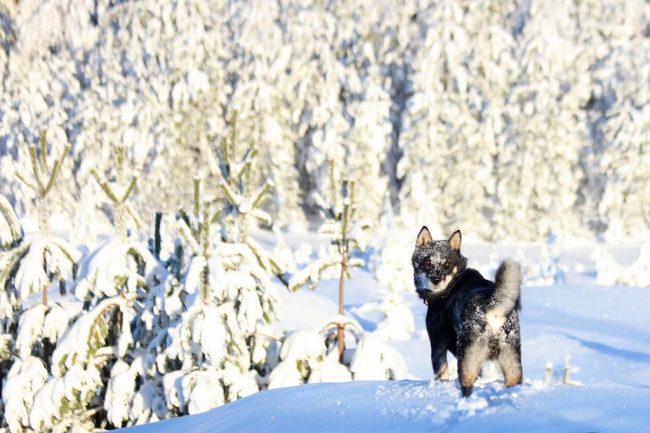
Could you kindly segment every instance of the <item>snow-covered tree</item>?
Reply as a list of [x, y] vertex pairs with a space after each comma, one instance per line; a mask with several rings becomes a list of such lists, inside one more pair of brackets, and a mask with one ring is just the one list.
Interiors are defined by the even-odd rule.
[[219, 164], [219, 177], [218, 186], [222, 194], [224, 205], [222, 239], [226, 242], [244, 244], [256, 258], [259, 264], [266, 272], [279, 278], [283, 283], [287, 284], [285, 273], [280, 267], [272, 255], [258, 244], [249, 234], [251, 224], [260, 223], [271, 227], [273, 222], [271, 215], [262, 209], [263, 204], [272, 196], [272, 191], [274, 186], [269, 179], [258, 181], [252, 176], [258, 165], [258, 152], [257, 147], [242, 147], [238, 140], [237, 114], [232, 115], [229, 133], [221, 139], [220, 146], [215, 149]]
[[223, 197], [223, 211], [215, 208], [214, 200], [202, 196], [199, 179], [194, 180], [194, 203], [192, 212], [181, 210], [178, 214], [178, 227], [191, 254], [188, 267], [181, 276], [180, 284], [168, 284], [164, 296], [168, 301], [157, 307], [166, 319], [157, 323], [165, 337], [157, 342], [155, 367], [162, 378], [162, 387], [170, 414], [197, 413], [258, 391], [265, 383], [270, 367], [267, 363], [267, 350], [271, 342], [266, 327], [276, 316], [278, 302], [274, 284], [271, 280], [275, 274], [282, 275], [271, 255], [258, 245], [248, 234], [250, 218], [257, 218], [271, 224], [271, 218], [259, 208], [270, 192], [270, 183], [254, 189], [251, 172], [256, 152], [250, 149], [241, 155], [237, 146], [236, 124], [232, 122], [232, 132], [222, 142], [218, 150], [220, 175], [219, 187]]
[[[353, 380], [399, 380], [409, 378], [407, 365], [401, 354], [374, 334], [365, 332], [354, 319], [340, 315], [333, 318], [319, 330], [305, 330], [291, 332], [283, 339], [279, 354], [279, 362], [269, 376], [269, 389], [300, 385], [304, 383], [337, 382]], [[351, 345], [346, 347], [341, 360], [338, 350], [338, 328], [344, 328], [348, 334]]]
[[[331, 238], [331, 247], [329, 253], [317, 259], [293, 275], [289, 282], [289, 287], [294, 290], [309, 282], [313, 286], [333, 269], [339, 282], [338, 314], [329, 319], [319, 331], [297, 331], [289, 334], [283, 339], [279, 355], [279, 363], [272, 372], [269, 379], [269, 388], [297, 385], [301, 383], [371, 378], [395, 379], [405, 377], [407, 370], [405, 362], [399, 354], [376, 336], [365, 333], [358, 323], [345, 315], [345, 280], [350, 277], [350, 270], [364, 263], [362, 259], [353, 256], [353, 249], [359, 249], [365, 246], [368, 223], [358, 216], [354, 181], [348, 180], [338, 181], [334, 163], [330, 161], [330, 186], [327, 200], [319, 194], [315, 201], [327, 212], [325, 216], [327, 222], [323, 227], [323, 232]], [[362, 365], [369, 365], [367, 370]]]
[[[5, 405], [7, 424], [12, 431], [21, 431], [26, 428], [41, 429], [43, 425], [33, 418], [42, 412], [39, 406], [39, 389], [47, 380], [54, 348], [74, 316], [78, 314], [82, 304], [68, 301], [65, 296], [74, 279], [81, 253], [64, 240], [49, 234], [49, 222], [50, 208], [48, 197], [56, 182], [67, 152], [67, 146], [60, 158], [50, 163], [45, 132], [41, 132], [38, 148], [28, 147], [32, 171], [31, 176], [18, 174], [19, 179], [34, 192], [38, 216], [40, 233], [28, 236], [23, 240], [22, 230], [7, 200], [3, 196], [0, 205], [10, 236], [9, 248], [0, 252], [0, 288], [3, 292], [0, 299], [2, 332], [3, 374], [7, 373], [7, 382], [3, 385], [2, 398]], [[3, 368], [12, 365], [8, 372]], [[32, 297], [36, 293], [40, 294], [39, 298]]]
[[[486, 112], [507, 89], [500, 77], [485, 74], [485, 69], [493, 62], [503, 63], [497, 73], [508, 74], [508, 53], [511, 39], [500, 29], [499, 20], [506, 5], [485, 7], [457, 2], [442, 2], [416, 15], [423, 33], [413, 59], [413, 96], [407, 102], [400, 141], [402, 156], [396, 167], [398, 178], [403, 180], [400, 192], [400, 214], [407, 218], [414, 219], [417, 226], [425, 224], [440, 224], [442, 228], [470, 227], [473, 232], [487, 233], [486, 208], [491, 201], [494, 191], [492, 176], [495, 138], [499, 125], [482, 125], [482, 120], [492, 123]], [[482, 84], [485, 79], [494, 80], [494, 86]], [[472, 20], [481, 21], [479, 26], [471, 26]], [[490, 47], [481, 47], [482, 42]]]
[[[352, 380], [352, 375], [349, 370], [339, 359], [338, 351], [326, 346], [326, 336], [317, 331], [305, 331], [294, 331], [287, 336], [282, 343], [279, 355], [279, 363], [272, 371], [269, 378], [269, 389], [299, 385], [304, 383], [337, 382]], [[355, 331], [360, 332], [360, 327], [355, 323], [351, 321], [347, 323], [349, 329], [355, 326]]]
[[125, 157], [126, 149], [122, 146], [115, 147], [114, 162], [114, 173], [111, 180], [102, 179], [96, 170], [92, 169], [91, 173], [100, 188], [110, 203], [112, 212], [113, 224], [119, 238], [124, 241], [128, 238], [128, 232], [126, 223], [127, 215], [139, 227], [140, 223], [133, 208], [127, 201], [132, 195], [137, 184], [138, 176], [132, 174], [127, 178], [125, 163]]
[[[20, 317], [14, 352], [20, 360], [29, 361], [25, 366], [37, 364], [38, 359], [47, 373], [47, 379], [40, 389], [34, 389], [33, 400], [21, 399], [20, 394], [6, 394], [5, 401], [8, 406], [18, 404], [14, 400], [22, 401], [22, 414], [8, 421], [13, 431], [29, 428], [40, 430], [80, 427], [88, 429], [95, 425], [95, 414], [107, 413], [100, 425], [105, 426], [107, 421], [119, 427], [123, 422], [114, 415], [115, 401], [107, 390], [113, 388], [114, 375], [111, 369], [115, 364], [126, 363], [136, 366], [141, 362], [138, 352], [150, 336], [151, 327], [146, 314], [142, 314], [149, 289], [163, 280], [165, 273], [151, 253], [137, 242], [128, 238], [124, 226], [122, 209], [136, 181], [130, 181], [124, 192], [116, 193], [114, 186], [98, 179], [103, 191], [113, 203], [116, 220], [122, 235], [106, 242], [79, 263], [73, 292], [49, 302], [44, 295], [42, 305], [38, 304], [25, 311]], [[54, 263], [71, 263], [75, 272], [80, 254], [59, 240], [56, 245], [68, 254], [58, 253], [69, 261], [60, 260]], [[53, 251], [50, 244], [40, 247], [48, 253], [31, 251], [40, 244], [33, 242], [23, 261], [31, 259], [34, 263], [39, 263]], [[72, 269], [49, 267], [58, 271], [43, 274], [57, 276], [62, 289], [71, 284]], [[34, 287], [20, 283], [20, 268], [15, 275], [19, 287]], [[23, 368], [23, 364], [15, 362], [10, 373]], [[22, 386], [17, 376], [11, 387]], [[133, 392], [137, 393], [139, 387], [133, 382]], [[48, 279], [41, 278], [40, 287]], [[39, 269], [33, 263], [30, 268]]]
[[0, 278], [0, 286], [15, 311], [19, 310], [21, 303], [26, 302], [30, 295], [40, 291], [43, 305], [48, 303], [48, 291], [53, 290], [65, 293], [67, 284], [74, 276], [80, 253], [65, 240], [49, 235], [49, 222], [50, 208], [47, 195], [53, 190], [67, 151], [67, 146], [62, 156], [50, 164], [45, 131], [41, 133], [38, 149], [30, 146], [28, 150], [32, 169], [31, 178], [26, 174], [17, 174], [20, 180], [34, 191], [39, 215], [39, 227], [40, 233], [23, 240], [22, 230], [7, 200], [3, 196], [1, 205], [3, 215], [10, 235], [9, 250], [2, 252], [3, 262]]
[[[134, 2], [51, 0], [25, 0], [2, 8], [0, 30], [1, 112], [0, 139], [0, 191], [20, 210], [34, 215], [31, 197], [15, 175], [29, 167], [29, 160], [18, 157], [22, 145], [36, 142], [38, 129], [47, 129], [54, 149], [69, 145], [73, 163], [59, 175], [60, 188], [50, 196], [75, 223], [74, 242], [95, 233], [89, 223], [96, 219], [95, 197], [88, 196], [92, 168], [102, 175], [110, 171], [112, 147], [123, 144], [127, 158], [142, 170], [138, 196], [130, 202], [147, 225], [157, 210], [172, 212], [191, 189], [192, 178], [215, 175], [219, 168], [210, 162], [213, 141], [228, 132], [230, 112], [239, 112], [240, 140], [246, 147], [256, 146], [261, 159], [253, 178], [273, 179], [275, 189], [265, 208], [280, 226], [320, 222], [313, 194], [327, 186], [328, 160], [334, 159], [358, 179], [360, 210], [367, 217], [378, 218], [386, 197], [401, 216], [446, 227], [460, 225], [484, 238], [547, 236], [552, 221], [559, 234], [581, 231], [580, 222], [595, 234], [630, 235], [632, 227], [645, 229], [647, 210], [639, 199], [647, 188], [643, 144], [647, 120], [647, 92], [640, 86], [647, 74], [646, 31], [649, 14], [646, 1], [630, 1], [565, 3], [557, 1], [491, 1], [480, 5], [465, 1], [401, 1], [398, 8], [390, 1], [305, 2], [296, 0], [239, 2], [191, 0], [162, 5], [153, 0]], [[88, 197], [84, 203], [70, 200], [81, 195]], [[632, 204], [619, 206], [619, 196]], [[522, 224], [534, 218], [539, 224]]]

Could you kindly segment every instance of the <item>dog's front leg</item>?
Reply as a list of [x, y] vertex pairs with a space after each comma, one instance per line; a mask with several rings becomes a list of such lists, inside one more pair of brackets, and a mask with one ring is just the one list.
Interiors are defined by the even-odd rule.
[[441, 326], [444, 322], [440, 312], [430, 305], [427, 311], [426, 322], [426, 326], [431, 348], [431, 361], [434, 374], [436, 380], [448, 380], [449, 376], [447, 364], [447, 351], [449, 346], [447, 333], [445, 333], [444, 327]]
[[436, 380], [445, 381], [449, 379], [448, 367], [447, 362], [447, 348], [446, 344], [439, 344], [434, 347], [432, 343], [432, 351], [431, 355], [432, 365]]
[[447, 357], [448, 343], [440, 329], [429, 328], [428, 330], [431, 349], [431, 361], [436, 380], [448, 380], [449, 376], [447, 364]]

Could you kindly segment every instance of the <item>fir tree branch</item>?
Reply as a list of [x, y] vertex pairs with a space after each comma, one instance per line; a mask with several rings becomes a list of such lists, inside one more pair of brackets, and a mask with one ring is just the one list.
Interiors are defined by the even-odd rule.
[[336, 202], [337, 197], [336, 188], [336, 183], [334, 175], [334, 161], [330, 159], [328, 162], [329, 164], [329, 169], [330, 191], [330, 203], [331, 201], [330, 210], [331, 216], [333, 217], [335, 216]]
[[191, 232], [191, 227], [185, 223], [179, 221], [178, 225], [178, 229], [181, 235], [185, 240], [189, 244], [190, 248], [195, 255], [200, 255], [201, 251], [200, 245], [198, 244], [194, 233]]
[[11, 238], [11, 241], [8, 247], [12, 248], [21, 242], [24, 236], [23, 230], [9, 202], [4, 195], [0, 195], [0, 212], [3, 216], [8, 226]]
[[221, 216], [222, 212], [221, 210], [216, 210], [218, 211], [215, 211], [210, 220], [210, 224], [215, 224], [217, 223], [220, 216]]
[[70, 146], [66, 145], [60, 158], [56, 160], [53, 166], [52, 171], [50, 175], [48, 183], [44, 192], [44, 195], [48, 193], [51, 189], [55, 182], [60, 172], [60, 170], [70, 148]]
[[68, 248], [70, 247], [66, 242], [61, 240], [57, 238], [52, 238], [51, 242], [58, 247], [64, 256], [72, 263], [76, 263], [80, 258], [80, 254], [76, 250]]
[[90, 173], [94, 178], [106, 195], [113, 203], [115, 205], [119, 204], [120, 202], [116, 195], [113, 193], [112, 189], [108, 183], [100, 178], [96, 170], [92, 169]]
[[14, 250], [10, 252], [13, 256], [13, 257], [8, 266], [1, 271], [0, 276], [0, 289], [5, 290], [8, 277], [14, 272], [16, 267], [29, 250], [30, 246], [30, 243], [25, 243]]
[[272, 217], [266, 212], [260, 209], [257, 209], [253, 208], [249, 213], [249, 215], [256, 218], [266, 224], [270, 226], [273, 222]]
[[203, 257], [209, 257], [210, 235], [210, 228], [209, 213], [208, 204], [204, 202], [203, 213], [199, 226], [199, 230], [201, 231], [203, 243]]
[[223, 156], [220, 160], [220, 167], [221, 175], [223, 179], [229, 179], [230, 175], [230, 155], [228, 151], [228, 144], [227, 139], [225, 136], [221, 138], [221, 144]]
[[290, 291], [295, 292], [301, 287], [309, 283], [311, 289], [315, 288], [322, 273], [329, 268], [340, 266], [340, 258], [337, 256], [328, 256], [328, 257], [317, 259], [290, 277], [288, 287]]
[[270, 192], [271, 186], [267, 181], [258, 191], [255, 198], [252, 203], [252, 209], [258, 208], [265, 200], [269, 198], [267, 195]]
[[39, 164], [37, 158], [36, 149], [32, 147], [29, 147], [28, 150], [32, 167], [33, 173], [38, 186], [39, 187], [34, 190], [42, 196], [45, 188], [41, 176]]
[[236, 110], [233, 110], [231, 117], [231, 128], [229, 137], [230, 139], [230, 149], [229, 151], [231, 159], [235, 157], [236, 153], [236, 148], [238, 132], [238, 124], [237, 122], [238, 118], [238, 114]]
[[198, 216], [200, 212], [200, 179], [196, 178], [193, 179], [194, 193], [194, 214]]
[[38, 193], [39, 191], [38, 186], [36, 186], [27, 181], [20, 173], [16, 173], [16, 177], [21, 181], [28, 187]]
[[187, 214], [183, 209], [179, 209], [178, 213], [177, 214], [177, 220], [180, 218], [189, 231], [189, 233], [194, 240], [198, 239], [198, 236], [196, 230]]
[[47, 130], [41, 130], [40, 133], [40, 137], [39, 141], [41, 153], [40, 155], [41, 161], [41, 167], [43, 171], [47, 171], [48, 168], [46, 159], [47, 153], [46, 131]]
[[125, 203], [128, 198], [132, 193], [136, 185], [138, 178], [137, 176], [133, 176], [131, 179], [129, 184], [125, 192], [122, 197], [120, 202], [121, 204]]
[[137, 214], [133, 208], [129, 203], [125, 203], [124, 206], [127, 212], [131, 217], [136, 226], [136, 227], [139, 231], [141, 229], [143, 225]]
[[224, 193], [230, 204], [234, 206], [238, 206], [239, 202], [238, 204], [237, 196], [226, 182], [220, 182], [219, 185], [220, 188]]
[[235, 179], [240, 179], [244, 178], [244, 184], [247, 184], [250, 177], [250, 169], [251, 171], [253, 161], [257, 154], [257, 150], [250, 147], [246, 152], [243, 159], [243, 163], [238, 171], [235, 175]]

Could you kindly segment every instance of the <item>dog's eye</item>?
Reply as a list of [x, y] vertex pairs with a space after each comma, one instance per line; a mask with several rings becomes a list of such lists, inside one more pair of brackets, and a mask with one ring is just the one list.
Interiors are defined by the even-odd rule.
[[447, 260], [445, 260], [443, 264], [444, 268], [449, 268], [449, 267], [451, 263]]

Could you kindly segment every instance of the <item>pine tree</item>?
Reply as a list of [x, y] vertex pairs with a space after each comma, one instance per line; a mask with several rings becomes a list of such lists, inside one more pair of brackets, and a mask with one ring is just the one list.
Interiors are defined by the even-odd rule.
[[35, 200], [38, 208], [40, 234], [22, 241], [22, 231], [12, 210], [8, 205], [7, 200], [3, 198], [3, 215], [7, 221], [12, 240], [9, 245], [15, 247], [9, 250], [3, 259], [7, 263], [2, 268], [0, 275], [0, 287], [12, 301], [14, 312], [18, 309], [21, 302], [26, 300], [32, 293], [40, 292], [43, 305], [48, 304], [48, 291], [54, 287], [64, 294], [67, 290], [66, 285], [74, 276], [80, 253], [64, 240], [48, 235], [50, 208], [47, 199], [55, 184], [68, 150], [66, 146], [61, 157], [50, 164], [45, 130], [40, 132], [39, 148], [28, 146], [33, 180], [27, 180], [27, 176], [18, 174], [19, 179], [36, 193]]
[[[113, 220], [117, 235], [100, 246], [81, 261], [74, 292], [78, 304], [83, 313], [71, 317], [71, 323], [62, 333], [52, 354], [49, 368], [53, 376], [37, 394], [35, 403], [30, 412], [30, 425], [34, 428], [65, 428], [96, 425], [95, 415], [100, 414], [98, 426], [105, 428], [108, 424], [119, 427], [133, 419], [147, 420], [151, 418], [147, 412], [125, 413], [122, 409], [125, 403], [130, 405], [150, 389], [146, 368], [147, 346], [154, 337], [153, 332], [150, 293], [166, 279], [166, 271], [148, 249], [127, 232], [127, 216], [137, 223], [139, 219], [128, 202], [135, 188], [137, 179], [134, 175], [127, 179], [123, 147], [116, 150], [115, 165], [116, 181], [112, 182], [101, 179], [97, 173], [92, 174], [112, 207]], [[68, 384], [76, 384], [65, 394], [59, 394]], [[51, 402], [46, 405], [39, 402]], [[124, 373], [125, 368], [130, 375]]]
[[[3, 388], [3, 400], [6, 410], [7, 423], [12, 431], [19, 431], [27, 427], [40, 428], [42, 424], [34, 422], [32, 414], [39, 404], [39, 388], [45, 384], [54, 348], [70, 321], [80, 309], [65, 297], [75, 275], [78, 261], [81, 255], [75, 248], [62, 239], [49, 235], [49, 219], [50, 211], [48, 197], [54, 186], [68, 151], [67, 145], [61, 157], [50, 164], [46, 133], [42, 130], [40, 134], [39, 147], [28, 147], [32, 169], [32, 180], [18, 173], [18, 178], [36, 194], [35, 199], [38, 211], [40, 232], [23, 240], [21, 228], [13, 211], [4, 197], [0, 201], [3, 215], [7, 222], [12, 241], [9, 245], [10, 249], [0, 252], [0, 287], [3, 291], [2, 302], [2, 333], [3, 353], [13, 355], [12, 364], [7, 374], [7, 380]], [[40, 292], [40, 302], [33, 302], [31, 295]], [[3, 373], [11, 361], [6, 357], [3, 361]], [[20, 376], [24, 373], [27, 380]]]
[[[338, 302], [338, 315], [343, 319], [344, 307], [345, 279], [350, 277], [350, 269], [364, 265], [362, 260], [350, 256], [352, 249], [361, 247], [364, 243], [363, 235], [370, 225], [364, 220], [359, 220], [356, 215], [357, 211], [355, 199], [355, 182], [345, 179], [338, 184], [334, 161], [329, 161], [330, 177], [329, 199], [327, 202], [321, 195], [316, 195], [315, 199], [323, 209], [327, 209], [326, 222], [321, 229], [322, 233], [331, 237], [331, 247], [328, 255], [319, 258], [292, 277], [289, 287], [294, 290], [307, 283], [314, 287], [323, 275], [331, 268], [335, 269], [338, 274], [339, 283]], [[345, 320], [339, 324], [334, 320], [339, 361], [343, 360]]]
[[225, 204], [224, 215], [225, 222], [223, 229], [222, 238], [225, 242], [245, 244], [256, 258], [260, 266], [268, 273], [276, 276], [286, 285], [286, 277], [275, 259], [254, 240], [249, 235], [250, 225], [256, 222], [272, 226], [272, 216], [262, 209], [262, 205], [270, 198], [273, 185], [269, 180], [264, 180], [260, 186], [254, 187], [252, 175], [257, 164], [258, 152], [255, 147], [242, 149], [238, 140], [238, 134], [237, 113], [232, 114], [229, 134], [223, 137], [219, 146], [215, 150], [219, 163], [219, 177], [218, 186], [222, 193]]
[[[364, 260], [353, 256], [353, 249], [362, 249], [365, 244], [365, 232], [369, 226], [365, 220], [358, 217], [355, 190], [355, 182], [347, 179], [340, 181], [334, 162], [330, 160], [330, 187], [327, 201], [321, 195], [315, 198], [320, 207], [328, 210], [322, 232], [331, 238], [331, 247], [328, 254], [319, 258], [292, 276], [288, 285], [293, 291], [308, 283], [314, 287], [321, 278], [329, 275], [329, 271], [334, 270], [339, 283], [338, 314], [334, 316], [318, 331], [299, 331], [290, 333], [283, 339], [279, 355], [279, 363], [269, 377], [269, 388], [325, 381], [342, 381], [359, 378], [378, 378], [391, 379], [404, 377], [407, 370], [405, 362], [398, 353], [376, 337], [366, 333], [356, 321], [346, 316], [344, 308], [345, 280], [350, 277], [351, 269], [364, 265]], [[346, 333], [357, 346], [346, 347]], [[369, 370], [359, 366], [371, 363]]]
[[157, 350], [156, 367], [163, 376], [162, 383], [168, 408], [171, 414], [194, 413], [206, 410], [255, 392], [264, 385], [271, 366], [267, 364], [267, 350], [270, 345], [266, 325], [275, 319], [278, 302], [271, 277], [284, 275], [271, 255], [259, 246], [249, 235], [249, 224], [254, 217], [269, 225], [272, 221], [270, 216], [259, 208], [269, 194], [271, 186], [268, 182], [254, 189], [251, 172], [255, 162], [256, 151], [252, 148], [240, 154], [236, 132], [237, 124], [233, 120], [230, 134], [222, 140], [217, 152], [220, 170], [219, 186], [224, 210], [215, 210], [214, 200], [202, 197], [199, 180], [194, 181], [194, 212], [178, 211], [179, 230], [192, 255], [188, 266], [181, 278], [182, 285], [172, 294], [181, 301], [176, 310], [169, 315], [169, 325], [166, 336]]
[[[127, 221], [131, 220], [137, 228], [141, 227], [140, 219], [129, 202], [136, 188], [138, 177], [132, 174], [128, 176], [125, 164], [125, 147], [119, 146], [115, 149], [114, 160], [114, 173], [112, 181], [102, 179], [95, 169], [91, 172], [111, 208], [114, 228], [117, 236], [110, 239], [83, 260], [80, 266], [80, 274], [76, 282], [75, 293], [78, 298], [93, 306], [107, 297], [124, 296], [128, 294], [135, 296], [139, 290], [145, 290], [163, 280], [164, 273], [154, 255], [135, 238], [129, 236]], [[132, 168], [127, 170], [133, 172]]]

